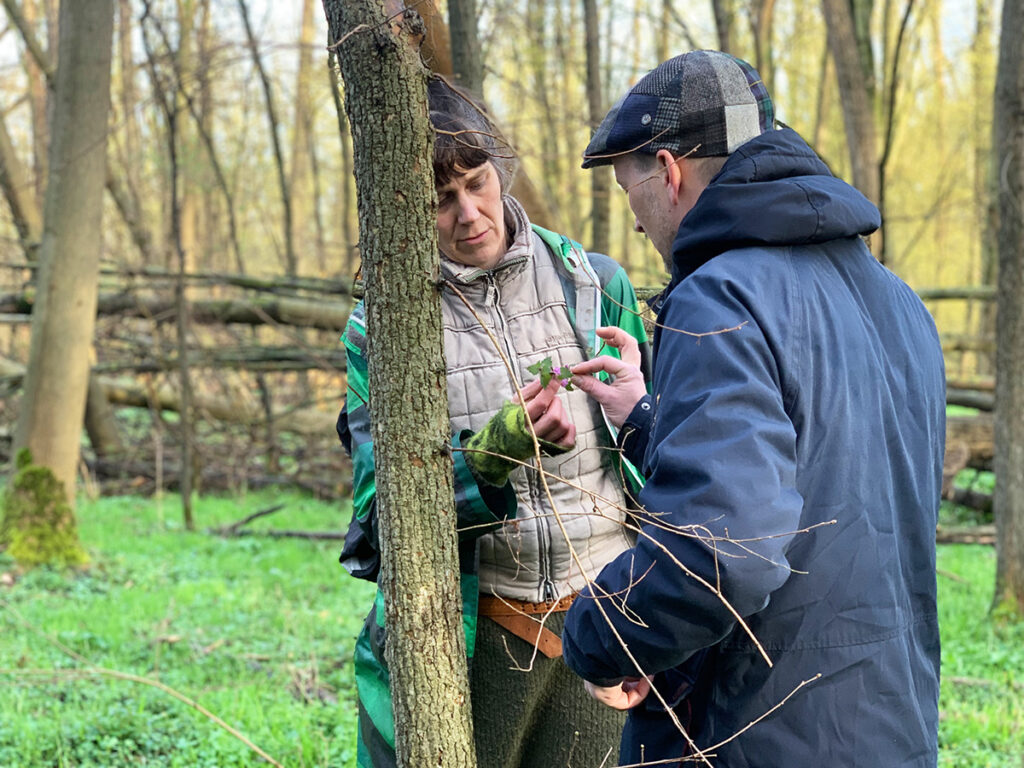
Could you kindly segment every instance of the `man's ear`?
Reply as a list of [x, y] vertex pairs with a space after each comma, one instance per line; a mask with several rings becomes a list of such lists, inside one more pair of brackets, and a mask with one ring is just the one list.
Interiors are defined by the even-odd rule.
[[686, 169], [682, 168], [686, 161], [682, 158], [675, 158], [670, 151], [662, 149], [657, 152], [656, 158], [661, 168], [665, 169], [665, 191], [672, 205], [678, 204], [686, 181], [685, 177]]

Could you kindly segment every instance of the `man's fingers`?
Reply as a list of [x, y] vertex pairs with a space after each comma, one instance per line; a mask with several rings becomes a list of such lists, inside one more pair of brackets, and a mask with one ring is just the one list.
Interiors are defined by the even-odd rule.
[[572, 367], [572, 373], [576, 376], [580, 376], [598, 373], [603, 371], [614, 376], [618, 376], [638, 368], [638, 365], [634, 365], [626, 361], [606, 355], [602, 355], [580, 363]]
[[595, 377], [583, 375], [574, 375], [572, 382], [575, 387], [581, 390], [599, 402], [603, 402], [602, 398], [607, 396], [611, 391], [611, 387]]
[[623, 329], [613, 326], [597, 328], [596, 334], [603, 339], [607, 344], [619, 350], [622, 361], [633, 367], [641, 367], [641, 357], [637, 340]]
[[639, 682], [624, 682], [618, 686], [603, 687], [584, 681], [584, 685], [588, 693], [598, 701], [612, 708], [620, 710], [626, 710], [636, 706], [645, 699], [650, 690], [650, 682], [645, 680], [646, 685]]

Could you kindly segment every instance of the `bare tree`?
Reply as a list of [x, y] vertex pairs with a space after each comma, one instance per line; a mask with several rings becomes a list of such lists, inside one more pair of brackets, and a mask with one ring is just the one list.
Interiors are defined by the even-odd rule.
[[477, 24], [476, 0], [448, 0], [448, 12], [452, 59], [455, 82], [479, 97], [483, 96], [483, 73]]
[[96, 313], [103, 193], [105, 181], [107, 123], [110, 99], [110, 75], [113, 10], [112, 0], [82, 0], [61, 5], [59, 54], [43, 232], [39, 255], [38, 292], [33, 314], [31, 348], [14, 449], [29, 448], [34, 463], [50, 468], [73, 504], [89, 372], [89, 358]]
[[719, 49], [727, 53], [734, 53], [734, 42], [733, 25], [735, 12], [734, 7], [734, 0], [712, 0], [712, 7], [718, 39]]
[[291, 165], [289, 183], [291, 200], [293, 252], [315, 251], [315, 262], [322, 274], [326, 267], [324, 252], [324, 236], [314, 192], [317, 180], [315, 174], [316, 156], [313, 132], [314, 113], [312, 95], [314, 36], [314, 0], [302, 0], [300, 34], [298, 49], [298, 63], [293, 110]]
[[237, 0], [246, 33], [248, 46], [263, 87], [266, 105], [266, 111], [274, 155], [283, 210], [284, 243], [285, 249], [285, 263], [288, 276], [296, 276], [298, 267], [292, 232], [293, 222], [291, 192], [285, 167], [285, 162], [279, 134], [279, 121], [270, 79], [263, 64], [249, 17], [248, 9], [245, 0]]
[[[585, 27], [586, 83], [589, 119], [592, 132], [596, 130], [605, 113], [601, 77], [599, 27], [598, 13], [596, 0], [583, 0], [583, 8]], [[590, 247], [597, 252], [609, 253], [610, 209], [610, 169], [606, 167], [598, 167], [591, 172], [591, 196], [592, 202]]]
[[1024, 352], [1024, 189], [1024, 50], [1020, 43], [1024, 30], [1024, 0], [1004, 0], [995, 96], [993, 149], [997, 165], [999, 213], [998, 248], [999, 260], [996, 373], [995, 467], [996, 481], [994, 500], [997, 534], [997, 568], [994, 607], [1019, 619], [1024, 618]]
[[[855, 20], [857, 16], [853, 6], [865, 0], [822, 0], [829, 46], [835, 64], [852, 167], [853, 184], [870, 200], [877, 204], [879, 200], [878, 150], [874, 108], [874, 77], [871, 63], [862, 58]], [[877, 255], [881, 251], [873, 247]]]
[[435, 196], [431, 168], [432, 137], [427, 114], [425, 71], [408, 41], [415, 19], [407, 14], [385, 18], [379, 0], [323, 0], [346, 86], [346, 105], [352, 129], [360, 215], [360, 239], [366, 285], [370, 406], [376, 473], [382, 559], [380, 583], [391, 638], [386, 651], [396, 727], [396, 753], [400, 767], [475, 765], [465, 645], [461, 619], [451, 459], [440, 305]]

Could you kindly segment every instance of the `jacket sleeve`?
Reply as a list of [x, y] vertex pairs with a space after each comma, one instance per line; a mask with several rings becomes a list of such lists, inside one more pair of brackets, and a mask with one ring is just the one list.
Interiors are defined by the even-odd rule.
[[[362, 302], [353, 311], [343, 337], [347, 355], [347, 391], [344, 409], [339, 417], [338, 432], [353, 461], [353, 513], [340, 558], [342, 564], [351, 575], [373, 581], [377, 579], [380, 563], [377, 506], [375, 488], [373, 444], [370, 426], [368, 372], [365, 351], [366, 346], [364, 312]], [[517, 509], [517, 501], [510, 483], [497, 487], [478, 481], [466, 462], [464, 452], [455, 449], [452, 454], [455, 504], [460, 541], [476, 538], [488, 532], [506, 519], [514, 517]], [[471, 433], [465, 431], [451, 435], [453, 448], [459, 448]]]
[[[767, 332], [756, 301], [722, 275], [703, 276], [698, 271], [676, 288], [659, 317], [652, 414], [644, 470], [647, 481], [640, 495], [643, 528], [636, 546], [610, 563], [588, 589], [570, 610], [563, 634], [564, 659], [577, 674], [593, 682], [610, 686], [628, 675], [651, 674], [677, 666], [699, 650], [719, 642], [738, 625], [735, 613], [745, 618], [766, 607], [770, 596], [790, 575], [785, 552], [799, 524], [803, 502], [796, 488], [796, 433], [784, 407], [779, 341]], [[735, 330], [696, 338], [683, 332], [712, 331], [740, 326]], [[623, 650], [623, 643], [636, 660], [639, 670]]]

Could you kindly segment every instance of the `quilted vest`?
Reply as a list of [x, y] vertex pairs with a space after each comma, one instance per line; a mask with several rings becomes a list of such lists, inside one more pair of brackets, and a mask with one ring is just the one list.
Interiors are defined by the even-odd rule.
[[[481, 429], [503, 403], [515, 397], [509, 369], [520, 386], [536, 377], [526, 368], [549, 355], [555, 365], [570, 366], [587, 359], [587, 335], [572, 323], [563, 283], [570, 278], [578, 290], [569, 297], [572, 302], [594, 287], [593, 276], [582, 267], [570, 275], [560, 260], [534, 231], [517, 201], [505, 197], [505, 220], [515, 222], [514, 242], [498, 266], [489, 272], [442, 259], [442, 272], [454, 288], [445, 287], [442, 302], [451, 426], [453, 431]], [[581, 391], [563, 390], [558, 394], [577, 430], [575, 448], [566, 454], [541, 459], [548, 487], [535, 469], [515, 468], [510, 477], [518, 499], [517, 515], [500, 529], [481, 538], [479, 550], [480, 592], [532, 602], [561, 598], [577, 590], [632, 543], [630, 534], [622, 527], [624, 495], [610, 435], [599, 406]], [[587, 301], [572, 307], [580, 325], [596, 326], [600, 318], [586, 316], [595, 311]]]

